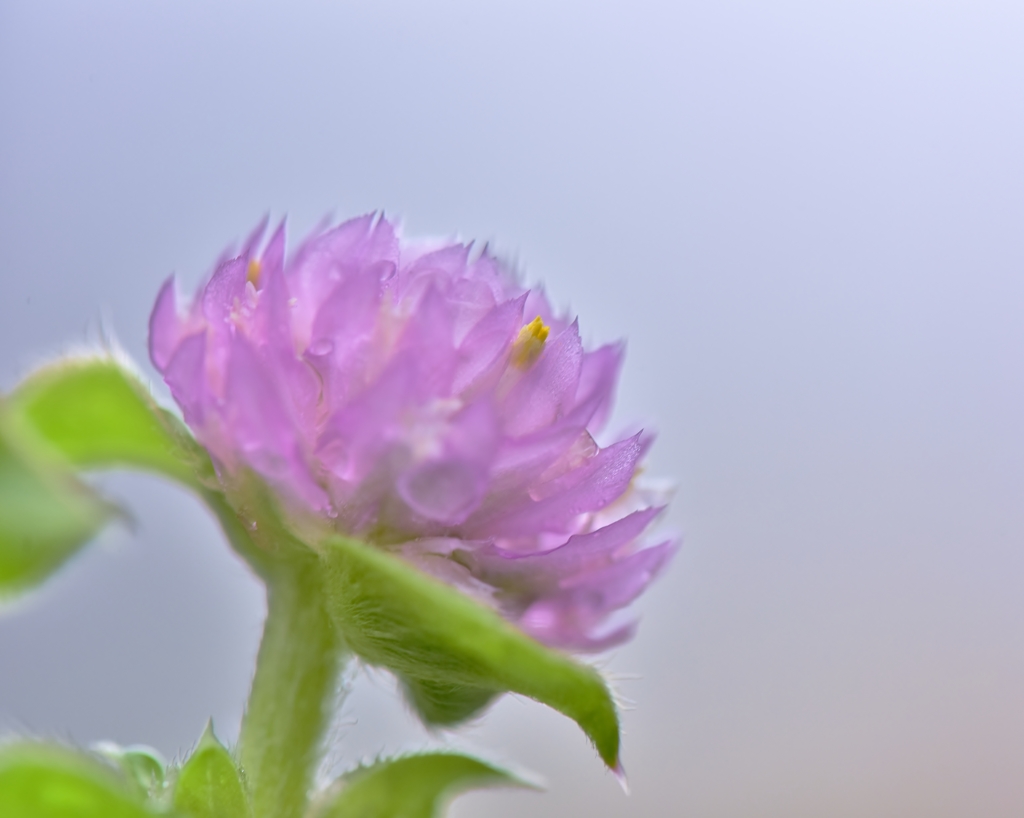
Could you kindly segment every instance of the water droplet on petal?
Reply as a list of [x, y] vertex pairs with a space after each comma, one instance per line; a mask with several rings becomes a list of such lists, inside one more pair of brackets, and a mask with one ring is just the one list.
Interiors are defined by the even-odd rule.
[[309, 346], [307, 351], [309, 355], [316, 356], [325, 356], [333, 351], [334, 345], [332, 341], [328, 339], [320, 339]]

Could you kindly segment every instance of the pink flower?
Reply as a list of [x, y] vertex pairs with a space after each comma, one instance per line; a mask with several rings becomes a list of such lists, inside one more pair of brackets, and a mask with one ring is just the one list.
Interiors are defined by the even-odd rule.
[[601, 447], [594, 440], [609, 414], [623, 349], [619, 344], [584, 350], [576, 322], [554, 313], [541, 289], [524, 289], [494, 257], [461, 244], [428, 245], [403, 242], [388, 219], [366, 216], [311, 234], [286, 263], [283, 224], [258, 253], [264, 229], [256, 230], [237, 257], [221, 262], [186, 310], [178, 308], [173, 279], [163, 285], [150, 320], [150, 354], [193, 431], [213, 456], [226, 491], [232, 492], [232, 477], [243, 467], [261, 475], [295, 518], [314, 516], [330, 529], [395, 550], [421, 568], [487, 600], [528, 633], [556, 647], [595, 651], [629, 638], [632, 624], [608, 627], [609, 616], [634, 600], [668, 561], [675, 544], [641, 547], [642, 534], [659, 510], [633, 479], [648, 441], [638, 434]]

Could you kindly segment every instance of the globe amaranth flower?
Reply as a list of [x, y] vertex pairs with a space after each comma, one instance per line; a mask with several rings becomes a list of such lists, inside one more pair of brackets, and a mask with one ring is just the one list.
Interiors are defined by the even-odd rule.
[[255, 471], [295, 514], [315, 515], [332, 530], [392, 549], [430, 573], [484, 598], [528, 633], [551, 646], [596, 651], [629, 638], [633, 624], [609, 624], [611, 615], [634, 600], [670, 558], [673, 542], [643, 547], [644, 531], [661, 509], [635, 478], [648, 441], [639, 433], [600, 447], [594, 439], [608, 418], [623, 351], [620, 344], [585, 350], [576, 323], [554, 312], [541, 289], [525, 289], [495, 257], [462, 244], [413, 244], [402, 240], [386, 217], [367, 216], [313, 232], [286, 262], [283, 224], [264, 245], [261, 226], [236, 257], [221, 261], [189, 306], [178, 305], [173, 279], [163, 285], [150, 320], [150, 354], [193, 431], [213, 457], [226, 490], [240, 469]]

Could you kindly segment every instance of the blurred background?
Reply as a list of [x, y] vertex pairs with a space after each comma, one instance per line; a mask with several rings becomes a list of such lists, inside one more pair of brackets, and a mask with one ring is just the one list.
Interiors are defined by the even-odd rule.
[[[986, 0], [614, 2], [230, 2], [226, 0], [1, 0], [0, 26], [0, 389], [48, 356], [112, 333], [152, 378], [145, 349], [147, 315], [161, 281], [175, 270], [190, 290], [229, 241], [242, 237], [265, 212], [289, 216], [295, 236], [328, 213], [343, 217], [381, 208], [404, 219], [408, 235], [453, 234], [490, 241], [575, 313], [589, 342], [630, 339], [617, 417], [660, 430], [649, 468], [679, 486], [668, 521], [685, 545], [669, 572], [639, 604], [640, 637], [601, 661], [626, 699], [624, 759], [633, 793], [625, 797], [571, 722], [530, 701], [506, 697], [483, 721], [453, 736], [429, 735], [408, 716], [385, 675], [359, 678], [336, 728], [336, 764], [447, 740], [542, 774], [549, 793], [475, 793], [456, 802], [454, 816], [1022, 816], [1024, 804], [1024, 4]], [[223, 738], [236, 737], [263, 615], [263, 595], [195, 500], [155, 478], [113, 473], [100, 483], [135, 513], [134, 527], [113, 528], [45, 588], [0, 616], [0, 731], [149, 743], [171, 757], [191, 747], [211, 714]]]

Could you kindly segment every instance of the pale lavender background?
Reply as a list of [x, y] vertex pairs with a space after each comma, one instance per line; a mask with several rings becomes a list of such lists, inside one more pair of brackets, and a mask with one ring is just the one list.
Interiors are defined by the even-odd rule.
[[[651, 466], [680, 485], [670, 520], [687, 542], [669, 574], [642, 603], [642, 635], [608, 663], [636, 708], [625, 715], [625, 757], [634, 793], [623, 797], [570, 722], [528, 701], [507, 700], [459, 741], [544, 774], [550, 794], [477, 794], [459, 801], [454, 814], [508, 816], [1019, 816], [1024, 809], [1024, 5], [1012, 2], [838, 2], [564, 3], [280, 2], [3, 0], [0, 10], [0, 384], [6, 389], [41, 356], [93, 337], [104, 322], [141, 362], [149, 302], [172, 269], [194, 283], [225, 243], [270, 209], [304, 228], [330, 209], [342, 216], [381, 207], [405, 217], [410, 231], [490, 238], [578, 312], [589, 339], [630, 338], [620, 418], [642, 417], [662, 430]], [[33, 600], [0, 618], [0, 726], [76, 738], [150, 742], [170, 755], [190, 745], [211, 713], [228, 738], [236, 732], [262, 613], [260, 594], [195, 501], [154, 479], [117, 474], [103, 483], [137, 513], [137, 529], [112, 531]], [[380, 683], [360, 683], [346, 711], [339, 762], [428, 741]]]

